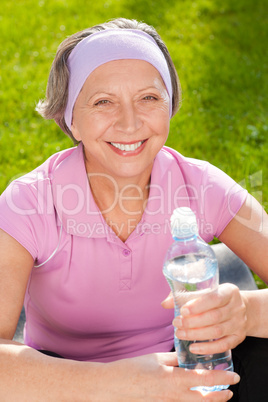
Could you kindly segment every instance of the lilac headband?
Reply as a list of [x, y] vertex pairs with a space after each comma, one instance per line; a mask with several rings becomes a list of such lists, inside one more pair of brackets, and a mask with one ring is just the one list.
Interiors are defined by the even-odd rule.
[[90, 35], [79, 42], [72, 51], [68, 59], [68, 66], [70, 74], [69, 78], [68, 99], [64, 115], [67, 126], [71, 129], [73, 107], [86, 79], [97, 67], [110, 61], [125, 59], [137, 59], [146, 61], [153, 65], [159, 72], [165, 84], [170, 100], [170, 118], [172, 113], [172, 87], [170, 74], [166, 60], [162, 52], [153, 38], [148, 34], [140, 30], [124, 29], [107, 29]]

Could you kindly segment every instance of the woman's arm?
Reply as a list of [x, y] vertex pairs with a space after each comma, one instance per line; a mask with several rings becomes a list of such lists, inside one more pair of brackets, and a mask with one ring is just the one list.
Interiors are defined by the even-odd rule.
[[[268, 216], [260, 204], [250, 194], [238, 213], [221, 234], [220, 239], [223, 242], [237, 254], [262, 280], [268, 284]], [[246, 335], [260, 337], [268, 337], [268, 317], [267, 313], [268, 307], [268, 289], [254, 291], [241, 291], [241, 295], [246, 305], [247, 323], [247, 330]]]
[[[25, 345], [12, 341], [16, 328], [23, 301], [28, 279], [33, 265], [33, 260], [30, 254], [15, 240], [6, 233], [0, 230], [0, 392], [0, 400], [10, 402], [53, 401], [124, 401], [128, 400], [139, 401], [143, 400], [180, 401], [198, 401], [205, 400], [199, 392], [190, 390], [193, 386], [200, 385], [212, 386], [218, 384], [233, 384], [239, 381], [239, 377], [232, 373], [221, 371], [212, 372], [200, 371], [186, 371], [177, 367], [177, 359], [175, 353], [154, 354], [108, 363], [81, 362], [47, 356]], [[231, 392], [226, 390], [211, 394], [213, 401], [227, 401], [231, 396]]]
[[[33, 259], [29, 252], [4, 231], [0, 230], [0, 354], [0, 401], [7, 401], [37, 401], [86, 400], [87, 395], [83, 394], [85, 390], [93, 395], [96, 388], [93, 384], [97, 384], [97, 378], [99, 365], [91, 363], [90, 367], [70, 361], [50, 358], [31, 348], [10, 340], [14, 335], [21, 310], [28, 281], [33, 265]], [[79, 388], [83, 383], [88, 385], [84, 387]]]
[[54, 401], [99, 401], [124, 402], [129, 400], [134, 401], [170, 401], [183, 402], [188, 401], [197, 402], [205, 400], [226, 401], [230, 399], [233, 394], [228, 390], [210, 393], [210, 398], [201, 396], [199, 392], [189, 390], [196, 385], [212, 386], [218, 384], [234, 384], [239, 381], [239, 377], [236, 373], [222, 371], [192, 370], [188, 371], [177, 367], [177, 358], [175, 353], [152, 354], [118, 361], [111, 363], [103, 363], [81, 362], [56, 358], [44, 355], [26, 346], [5, 340], [0, 343], [0, 397], [1, 401], [15, 402], [19, 401], [23, 402], [40, 401], [38, 402]]
[[7, 339], [12, 339], [15, 333], [20, 314], [22, 307], [28, 280], [33, 266], [33, 259], [29, 252], [16, 241], [16, 240], [0, 229], [0, 337]]
[[264, 281], [268, 284], [268, 216], [262, 207], [255, 198], [250, 195], [248, 195], [247, 199], [237, 214], [225, 228], [219, 237], [219, 240], [226, 244], [237, 255]]

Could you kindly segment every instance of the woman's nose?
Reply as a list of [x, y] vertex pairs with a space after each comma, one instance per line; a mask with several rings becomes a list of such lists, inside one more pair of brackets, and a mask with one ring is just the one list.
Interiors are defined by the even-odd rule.
[[142, 122], [137, 111], [134, 106], [135, 105], [128, 104], [124, 104], [126, 105], [121, 105], [114, 125], [116, 129], [122, 131], [127, 134], [132, 134], [136, 132], [142, 125]]

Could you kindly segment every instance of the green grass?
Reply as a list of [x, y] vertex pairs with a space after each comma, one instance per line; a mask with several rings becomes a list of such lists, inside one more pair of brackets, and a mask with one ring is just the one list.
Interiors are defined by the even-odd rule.
[[53, 153], [72, 145], [71, 141], [63, 134], [54, 122], [44, 121], [34, 110], [37, 101], [44, 96], [48, 73], [58, 45], [67, 36], [88, 26], [118, 17], [132, 18], [145, 21], [155, 27], [167, 44], [178, 71], [182, 87], [182, 103], [180, 111], [172, 120], [170, 134], [167, 144], [188, 156], [208, 160], [240, 182], [268, 208], [268, 147], [267, 94], [268, 90], [267, 75], [267, 14], [264, 0], [194, 0], [108, 0], [100, 2], [76, 0], [2, 0], [0, 12], [0, 147], [0, 194], [11, 179], [34, 168]]

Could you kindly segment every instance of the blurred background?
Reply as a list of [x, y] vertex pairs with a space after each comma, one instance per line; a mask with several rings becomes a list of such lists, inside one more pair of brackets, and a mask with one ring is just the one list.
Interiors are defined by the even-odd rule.
[[178, 72], [182, 88], [182, 99], [180, 111], [171, 121], [170, 135], [167, 144], [187, 156], [207, 160], [224, 171], [245, 187], [268, 209], [268, 140], [267, 95], [268, 91], [267, 74], [268, 61], [267, 56], [268, 23], [266, 6], [264, 0], [168, 0], [101, 0], [97, 1], [69, 0], [1, 0], [0, 16], [0, 194], [11, 180], [33, 169], [55, 152], [72, 146], [72, 142], [53, 121], [45, 121], [34, 111], [39, 98], [44, 98], [49, 70], [58, 46], [63, 39], [79, 30], [118, 17], [141, 20], [155, 27], [168, 47]]

